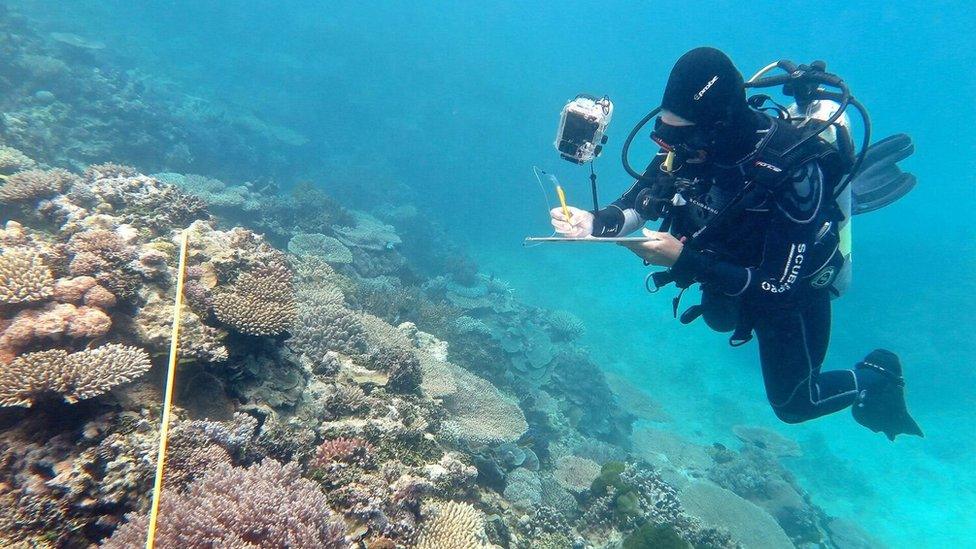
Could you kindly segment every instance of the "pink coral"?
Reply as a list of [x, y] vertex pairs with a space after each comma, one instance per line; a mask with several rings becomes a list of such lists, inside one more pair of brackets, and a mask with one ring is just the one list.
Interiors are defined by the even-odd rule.
[[84, 294], [84, 303], [89, 306], [103, 309], [110, 308], [116, 305], [117, 300], [114, 294], [107, 289], [100, 285], [95, 285]]
[[98, 308], [87, 306], [78, 307], [69, 303], [50, 303], [39, 309], [30, 309], [19, 312], [14, 318], [5, 323], [6, 327], [0, 336], [0, 348], [13, 351], [27, 347], [38, 340], [59, 340], [66, 335], [72, 338], [95, 338], [105, 335], [110, 329], [112, 324], [111, 319], [105, 312]]
[[325, 441], [318, 448], [311, 466], [324, 469], [336, 464], [353, 464], [363, 466], [372, 466], [374, 462], [374, 448], [367, 442], [358, 438], [339, 438]]
[[65, 303], [76, 303], [80, 302], [87, 291], [98, 283], [92, 276], [77, 276], [79, 277], [63, 278], [58, 280], [55, 284], [53, 296], [55, 300]]
[[69, 265], [69, 272], [74, 275], [93, 275], [104, 269], [109, 268], [109, 263], [93, 252], [78, 252], [72, 259]]
[[76, 338], [92, 338], [99, 337], [106, 334], [111, 329], [111, 318], [98, 308], [83, 306], [76, 309], [76, 314], [69, 318], [66, 332], [69, 337]]
[[68, 325], [69, 320], [76, 314], [77, 310], [75, 306], [70, 304], [50, 304], [34, 319], [33, 326], [34, 337], [40, 339], [59, 339], [66, 329]]
[[[313, 483], [302, 478], [295, 464], [282, 465], [269, 458], [247, 469], [236, 468], [224, 463], [213, 468], [181, 494], [168, 489], [161, 500], [160, 514], [167, 519], [160, 521], [156, 539], [159, 547], [227, 547], [268, 548], [289, 547], [297, 549], [337, 549], [351, 547], [345, 538], [345, 527], [329, 508], [327, 499]], [[106, 549], [139, 547], [145, 545], [148, 516], [131, 514], [127, 522], [101, 546]]]
[[6, 322], [6, 326], [0, 339], [0, 346], [9, 349], [15, 349], [24, 347], [30, 344], [34, 335], [33, 323], [37, 316], [38, 312], [33, 310], [21, 311], [13, 320]]

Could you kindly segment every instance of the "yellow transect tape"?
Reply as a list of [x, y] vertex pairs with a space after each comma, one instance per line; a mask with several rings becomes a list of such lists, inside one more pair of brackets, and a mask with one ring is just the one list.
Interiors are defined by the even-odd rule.
[[174, 387], [175, 373], [177, 364], [181, 314], [188, 245], [188, 231], [184, 230], [181, 236], [180, 254], [178, 263], [176, 293], [174, 301], [174, 315], [172, 327], [170, 350], [163, 405], [158, 453], [146, 547], [148, 549], [154, 549], [156, 529], [163, 478], [170, 420]]

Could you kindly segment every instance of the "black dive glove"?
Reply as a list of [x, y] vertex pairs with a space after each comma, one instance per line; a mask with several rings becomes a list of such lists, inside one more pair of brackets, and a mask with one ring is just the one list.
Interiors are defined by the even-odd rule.
[[634, 208], [643, 219], [651, 221], [656, 221], [666, 214], [671, 203], [674, 192], [674, 187], [669, 178], [667, 181], [660, 181], [651, 186], [640, 191], [635, 200]]

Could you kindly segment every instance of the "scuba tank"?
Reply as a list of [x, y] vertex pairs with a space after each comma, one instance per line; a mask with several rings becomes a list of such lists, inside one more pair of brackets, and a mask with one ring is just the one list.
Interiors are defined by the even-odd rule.
[[[843, 263], [833, 278], [831, 294], [833, 298], [840, 297], [848, 290], [852, 282], [852, 187], [848, 185], [840, 189], [840, 193], [835, 196], [838, 208], [844, 217], [838, 223], [839, 241], [838, 252], [843, 256]], [[841, 105], [831, 100], [814, 100], [805, 103], [801, 108], [799, 102], [791, 104], [786, 110], [795, 126], [804, 127], [811, 120], [827, 122]], [[846, 113], [842, 113], [836, 121], [819, 134], [820, 138], [834, 147], [842, 154], [846, 156], [848, 151], [852, 151], [854, 146], [851, 136], [850, 119]]]

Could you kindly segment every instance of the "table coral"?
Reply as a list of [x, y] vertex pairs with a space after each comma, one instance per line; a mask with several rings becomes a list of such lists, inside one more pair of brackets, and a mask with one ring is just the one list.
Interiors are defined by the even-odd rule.
[[591, 460], [574, 456], [565, 456], [557, 460], [553, 476], [558, 483], [564, 488], [575, 493], [580, 493], [589, 490], [591, 485], [601, 473], [601, 469], [600, 465]]
[[708, 482], [694, 481], [680, 492], [680, 501], [690, 514], [700, 519], [710, 526], [728, 528], [733, 536], [746, 546], [761, 549], [787, 549], [795, 546], [772, 517], [762, 509], [729, 491]]
[[338, 239], [348, 246], [357, 247], [370, 250], [388, 250], [401, 243], [402, 241], [393, 227], [382, 222], [367, 213], [357, 211], [352, 213], [353, 224], [348, 226], [338, 225], [332, 226]]
[[497, 388], [488, 381], [449, 363], [441, 363], [441, 367], [449, 370], [455, 382], [456, 392], [442, 397], [449, 414], [443, 423], [443, 433], [450, 438], [455, 438], [469, 444], [478, 445], [487, 445], [516, 440], [529, 429], [524, 414], [515, 401], [501, 393]]
[[290, 253], [297, 255], [310, 255], [319, 257], [328, 263], [337, 265], [353, 263], [353, 253], [337, 239], [320, 233], [300, 233], [292, 237], [288, 242], [287, 248]]
[[539, 475], [520, 467], [507, 474], [505, 482], [504, 497], [514, 505], [521, 508], [529, 509], [540, 504], [542, 499], [542, 489]]
[[58, 349], [28, 353], [18, 357], [0, 371], [0, 406], [31, 406], [36, 398], [47, 391], [53, 391], [63, 397], [67, 402], [72, 403], [99, 395], [118, 385], [139, 377], [150, 368], [149, 355], [139, 348], [116, 344], [107, 344], [93, 349], [71, 353]]

